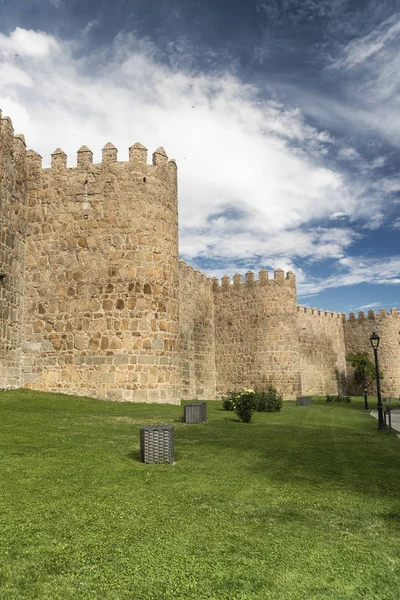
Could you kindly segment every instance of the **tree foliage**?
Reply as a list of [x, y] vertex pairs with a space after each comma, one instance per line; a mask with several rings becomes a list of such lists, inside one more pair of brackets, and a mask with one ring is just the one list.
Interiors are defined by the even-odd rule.
[[[346, 356], [346, 360], [351, 364], [354, 370], [354, 378], [357, 383], [362, 386], [363, 382], [363, 370], [365, 370], [365, 374], [366, 390], [373, 384], [376, 379], [376, 370], [374, 362], [370, 358], [367, 352], [358, 352], [356, 353], [350, 353]], [[383, 379], [383, 375], [380, 371], [379, 374], [380, 379]]]

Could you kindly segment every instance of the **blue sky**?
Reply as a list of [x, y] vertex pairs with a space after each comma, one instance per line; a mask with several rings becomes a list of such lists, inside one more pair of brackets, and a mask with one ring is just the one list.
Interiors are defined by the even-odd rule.
[[76, 150], [85, 143], [93, 150], [95, 160], [100, 161], [101, 149], [108, 140], [118, 147], [120, 160], [127, 160], [129, 146], [139, 140], [152, 152], [162, 144], [179, 167], [180, 256], [214, 277], [263, 268], [293, 270], [297, 278], [299, 303], [338, 312], [400, 307], [400, 185], [399, 162], [400, 128], [400, 0], [370, 1], [342, 0], [157, 0], [0, 0], [0, 108], [12, 117], [16, 131], [26, 134], [28, 146], [38, 151], [48, 166], [51, 152], [59, 146], [67, 152], [70, 167], [76, 165]]

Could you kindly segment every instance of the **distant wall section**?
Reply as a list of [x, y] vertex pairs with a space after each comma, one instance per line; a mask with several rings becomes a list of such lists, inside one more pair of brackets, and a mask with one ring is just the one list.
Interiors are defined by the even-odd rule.
[[[362, 310], [357, 317], [354, 313], [350, 313], [349, 318], [345, 323], [346, 353], [355, 352], [367, 352], [373, 362], [374, 355], [369, 339], [374, 331], [381, 337], [378, 352], [380, 370], [384, 376], [381, 382], [381, 392], [384, 397], [399, 397], [400, 393], [400, 314], [398, 309], [392, 309], [390, 313], [383, 309], [377, 314], [371, 309], [366, 316]], [[356, 386], [351, 374], [348, 383], [350, 392], [360, 394], [360, 388]]]
[[294, 275], [290, 272], [285, 276], [282, 270], [276, 270], [274, 279], [269, 279], [267, 271], [261, 270], [257, 281], [253, 272], [247, 272], [244, 282], [241, 275], [235, 274], [232, 285], [229, 276], [222, 277], [221, 286], [216, 279], [214, 283], [217, 392], [220, 397], [228, 391], [245, 387], [263, 389], [272, 384], [283, 394], [285, 399], [293, 399], [301, 392], [299, 343], [297, 325], [296, 285]]
[[216, 392], [215, 337], [215, 316], [213, 286], [213, 281], [204, 274], [188, 265], [182, 259], [179, 263], [179, 345], [180, 367], [180, 394], [182, 399], [214, 399]]
[[346, 368], [344, 323], [345, 315], [299, 306], [298, 311], [298, 326], [300, 346], [301, 384], [302, 394], [313, 395], [319, 395], [345, 393], [346, 387]]

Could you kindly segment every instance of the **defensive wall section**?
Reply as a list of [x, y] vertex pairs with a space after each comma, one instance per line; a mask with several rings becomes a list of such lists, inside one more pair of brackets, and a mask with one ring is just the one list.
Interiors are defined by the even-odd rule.
[[26, 228], [26, 154], [25, 141], [23, 135], [15, 135], [11, 121], [7, 116], [3, 118], [0, 110], [0, 320], [0, 388], [4, 389], [18, 387], [22, 384], [20, 367], [21, 359], [24, 286], [24, 267]]
[[[381, 382], [381, 389], [383, 397], [399, 397], [400, 393], [400, 315], [399, 310], [393, 309], [388, 313], [385, 309], [381, 309], [377, 315], [374, 310], [369, 310], [367, 315], [361, 310], [356, 318], [355, 313], [350, 313], [349, 319], [345, 321], [345, 338], [346, 352], [367, 352], [373, 362], [374, 360], [373, 351], [369, 341], [371, 335], [374, 331], [380, 336], [379, 355], [379, 368], [383, 375]], [[348, 376], [348, 389], [351, 394], [357, 390], [350, 369]]]
[[312, 395], [346, 393], [346, 371], [347, 367], [345, 358], [346, 354], [344, 330], [346, 315], [299, 306], [298, 311], [298, 326], [300, 349], [301, 390], [303, 394]]
[[59, 148], [52, 155], [50, 168], [42, 168], [42, 158], [33, 150], [27, 151], [23, 135], [14, 135], [11, 119], [0, 116], [0, 389], [24, 387], [116, 400], [179, 403], [181, 399], [214, 399], [233, 389], [276, 386], [287, 400], [302, 394], [321, 394], [343, 392], [354, 383], [345, 356], [349, 351], [370, 350], [369, 337], [374, 330], [381, 336], [380, 352], [383, 394], [394, 396], [400, 393], [400, 320], [398, 311], [345, 316], [297, 306], [295, 276], [278, 269], [271, 278], [265, 270], [244, 275], [224, 276], [220, 282], [178, 260], [177, 166], [160, 147], [152, 154], [152, 164], [147, 164], [147, 149], [137, 142], [129, 150], [129, 161], [119, 162], [117, 150], [110, 142], [102, 149], [102, 163], [93, 163], [93, 154], [85, 145], [78, 150], [76, 167], [68, 166], [66, 154]]
[[216, 363], [217, 379], [217, 395], [223, 395], [229, 389], [251, 388], [264, 389], [269, 385], [274, 385], [289, 399], [301, 394], [299, 343], [297, 332], [297, 317], [296, 288], [294, 275], [290, 271], [286, 276], [281, 269], [274, 272], [274, 279], [269, 279], [268, 272], [261, 270], [257, 281], [253, 272], [247, 272], [243, 282], [240, 273], [234, 276], [232, 285], [228, 276], [222, 278], [221, 285], [214, 283]]
[[179, 264], [179, 347], [180, 369], [180, 396], [184, 399], [209, 399], [215, 397], [217, 376], [216, 367], [215, 312], [213, 285], [213, 280], [180, 259]]
[[23, 337], [21, 361], [21, 384], [27, 387], [119, 400], [177, 402], [179, 377], [178, 345], [178, 264], [177, 181], [176, 165], [160, 147], [153, 155], [153, 165], [147, 165], [147, 150], [139, 143], [129, 148], [129, 162], [117, 162], [117, 149], [109, 142], [102, 151], [102, 163], [94, 165], [92, 153], [86, 146], [78, 150], [77, 168], [68, 168], [66, 155], [60, 148], [52, 154], [51, 168], [41, 169], [41, 156], [32, 151], [27, 153], [28, 174], [26, 189], [28, 212], [26, 227], [26, 251]]

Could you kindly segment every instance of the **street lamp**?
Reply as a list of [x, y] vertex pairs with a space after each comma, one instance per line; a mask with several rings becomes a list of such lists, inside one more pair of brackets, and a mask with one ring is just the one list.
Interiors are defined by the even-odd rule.
[[362, 381], [364, 396], [364, 410], [369, 410], [368, 402], [367, 397], [367, 392], [365, 375], [366, 361], [364, 360], [363, 359], [360, 363], [362, 370]]
[[374, 332], [370, 338], [370, 342], [374, 352], [376, 375], [377, 390], [378, 402], [377, 406], [378, 412], [378, 430], [386, 429], [385, 428], [383, 413], [383, 408], [381, 396], [380, 385], [379, 368], [377, 350], [379, 346], [380, 339], [378, 335]]

